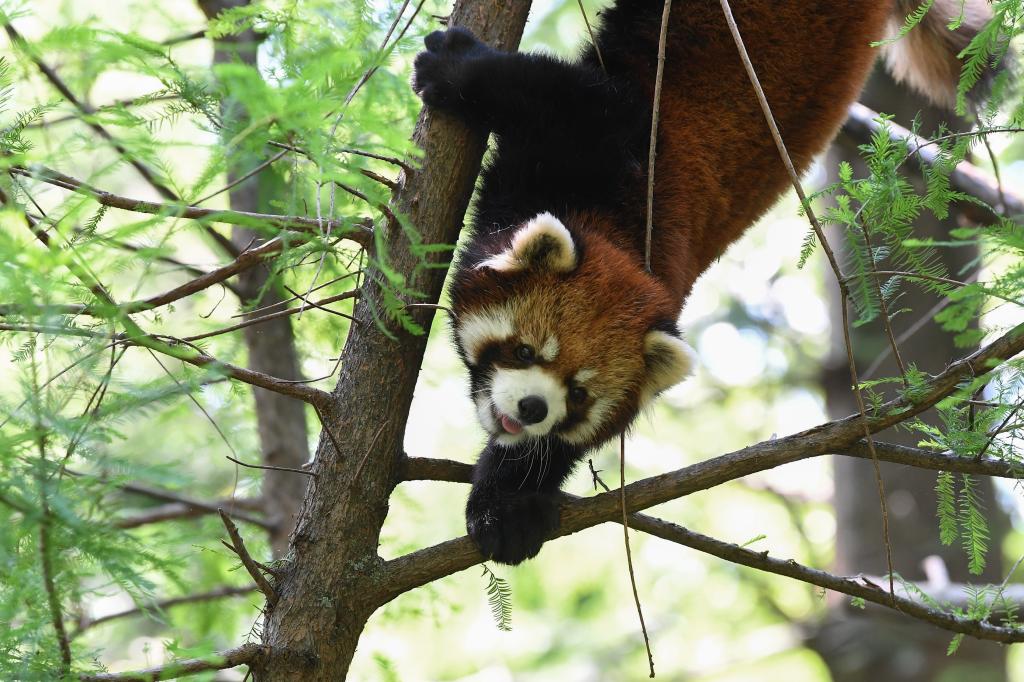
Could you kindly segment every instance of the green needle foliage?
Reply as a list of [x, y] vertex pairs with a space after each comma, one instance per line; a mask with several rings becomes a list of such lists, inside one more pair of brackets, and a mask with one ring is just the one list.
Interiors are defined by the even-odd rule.
[[488, 566], [482, 565], [483, 571], [481, 575], [486, 576], [488, 583], [486, 589], [489, 605], [496, 625], [499, 630], [506, 632], [512, 630], [511, 621], [512, 606], [511, 599], [511, 589], [506, 580], [497, 576]]
[[[420, 104], [408, 86], [408, 67], [438, 7], [394, 4], [316, 0], [307, 2], [260, 2], [230, 10], [208, 24], [195, 4], [184, 8], [186, 17], [162, 17], [163, 9], [134, 6], [125, 12], [139, 30], [114, 30], [94, 17], [51, 25], [26, 2], [0, 11], [26, 37], [0, 59], [0, 348], [4, 390], [0, 392], [0, 623], [0, 679], [52, 679], [55, 672], [95, 671], [112, 629], [72, 636], [104, 599], [146, 607], [147, 618], [175, 625], [163, 646], [197, 656], [234, 645], [251, 608], [221, 601], [188, 608], [188, 619], [149, 606], [156, 600], [220, 588], [238, 562], [216, 544], [224, 532], [215, 519], [123, 529], [123, 521], [168, 503], [132, 491], [141, 485], [208, 500], [258, 495], [259, 472], [233, 469], [224, 454], [257, 452], [249, 390], [214, 367], [195, 367], [175, 360], [196, 350], [237, 365], [247, 364], [241, 330], [183, 344], [170, 339], [221, 331], [238, 323], [227, 287], [215, 286], [147, 312], [126, 315], [122, 305], [169, 290], [230, 259], [209, 237], [211, 231], [227, 237], [229, 225], [174, 217], [178, 203], [226, 209], [231, 181], [255, 170], [262, 213], [313, 218], [325, 227], [288, 238], [283, 250], [258, 265], [268, 276], [264, 291], [309, 293], [312, 301], [352, 289], [371, 277], [384, 292], [378, 325], [423, 334], [405, 308], [420, 297], [388, 263], [389, 253], [408, 247], [429, 268], [449, 259], [452, 246], [425, 244], [405, 217], [386, 210], [392, 189], [384, 182], [418, 161], [409, 137]], [[304, 312], [300, 351], [310, 358], [306, 376], [329, 375], [350, 322], [312, 307]], [[169, 202], [163, 215], [149, 215], [102, 206], [92, 197], [48, 184], [49, 168], [119, 196]], [[81, 112], [44, 78], [34, 59], [54, 67], [63, 83], [88, 108]], [[378, 227], [372, 256], [341, 238], [369, 223]], [[286, 234], [265, 220], [245, 224], [264, 240]], [[122, 343], [150, 333], [154, 355]], [[253, 553], [266, 552], [262, 533], [245, 527]], [[72, 654], [67, 666], [54, 624], [61, 623]], [[204, 40], [165, 43], [205, 25]], [[211, 41], [217, 39], [226, 56], [211, 64]], [[146, 167], [159, 191], [141, 178], [133, 164]], [[349, 300], [329, 306], [340, 315], [352, 311]], [[507, 605], [508, 587], [497, 578], [498, 597]], [[91, 126], [101, 126], [113, 141], [104, 140]]]

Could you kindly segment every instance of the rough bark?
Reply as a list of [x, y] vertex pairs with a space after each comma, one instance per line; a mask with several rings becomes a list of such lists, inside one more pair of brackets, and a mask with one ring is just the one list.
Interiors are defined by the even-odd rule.
[[[261, 463], [266, 466], [298, 468], [309, 460], [308, 434], [304, 403], [278, 393], [254, 387], [255, 412], [260, 443]], [[249, 369], [287, 380], [302, 379], [299, 359], [290, 317], [280, 317], [244, 329]], [[306, 484], [305, 477], [293, 472], [266, 470], [263, 477], [262, 494], [266, 519], [271, 524], [270, 541], [274, 556], [279, 558], [284, 556]], [[256, 267], [242, 272], [237, 283], [245, 304], [258, 307], [274, 304], [283, 300], [278, 287], [266, 286], [269, 274], [265, 267]], [[255, 66], [260, 38], [251, 29], [215, 45], [214, 64], [236, 61]], [[228, 190], [230, 207], [237, 211], [259, 212], [270, 203], [261, 194], [261, 175], [270, 172], [265, 170]], [[209, 19], [229, 8], [248, 5], [250, 0], [199, 0], [199, 6]], [[260, 242], [258, 234], [251, 229], [235, 226], [230, 240], [241, 251]], [[230, 184], [259, 163], [259, 159], [246, 160], [236, 158], [229, 166], [227, 178]]]
[[[366, 620], [385, 600], [385, 591], [375, 582], [384, 561], [376, 554], [380, 531], [388, 510], [388, 498], [399, 477], [406, 420], [426, 343], [426, 335], [412, 335], [394, 327], [387, 333], [374, 322], [374, 310], [380, 310], [380, 292], [370, 276], [354, 313], [361, 323], [353, 326], [347, 339], [333, 405], [324, 412], [330, 436], [321, 434], [314, 470], [291, 542], [290, 559], [278, 582], [279, 602], [266, 616], [262, 640], [274, 654], [253, 668], [257, 680], [339, 680], [345, 677]], [[421, 115], [413, 138], [424, 151], [423, 166], [410, 176], [402, 176], [391, 207], [408, 215], [426, 243], [455, 243], [486, 145], [486, 138], [441, 115]], [[530, 5], [529, 0], [461, 0], [452, 11], [451, 24], [465, 26], [490, 45], [509, 50], [518, 46]], [[379, 225], [389, 246], [389, 266], [409, 276], [408, 285], [437, 301], [446, 271], [419, 267], [399, 226], [385, 223]], [[424, 328], [430, 327], [434, 311], [417, 307], [413, 315]]]
[[[933, 681], [969, 668], [972, 679], [983, 682], [1005, 679], [1005, 650], [990, 642], [968, 641], [954, 658], [945, 656], [950, 635], [870, 607], [862, 612], [837, 601], [826, 623], [816, 634], [811, 644], [823, 655], [836, 682], [870, 682], [874, 680]], [[994, 501], [990, 479], [978, 479], [994, 527], [988, 571], [980, 577], [968, 575], [963, 549], [957, 543], [949, 548], [939, 544], [934, 473], [882, 463], [881, 470], [886, 485], [895, 569], [908, 580], [924, 580], [921, 559], [933, 555], [942, 557], [954, 582], [1002, 582], [999, 539], [1006, 523]], [[835, 462], [837, 532], [836, 573], [887, 573], [880, 508], [871, 464], [840, 457]], [[944, 120], [956, 125], [951, 114], [929, 107], [927, 102], [894, 82], [881, 70], [871, 80], [862, 101], [875, 110], [893, 113], [905, 126], [919, 110], [926, 136]], [[904, 353], [921, 371], [939, 372], [963, 351], [932, 321], [901, 347]], [[824, 377], [830, 415], [843, 415], [855, 410], [840, 330], [834, 340], [836, 360]], [[889, 346], [879, 324], [852, 330], [859, 367], [864, 370]], [[932, 308], [937, 299], [910, 285], [904, 285], [905, 294], [894, 307], [913, 309], [893, 320], [897, 335]], [[915, 236], [945, 239], [960, 217], [954, 212], [946, 222], [924, 214], [915, 224]], [[828, 161], [829, 169], [835, 169], [841, 159], [852, 162], [859, 173], [865, 172], [856, 149], [858, 142], [841, 134]], [[977, 254], [975, 249], [940, 250], [949, 271], [955, 275]], [[880, 436], [888, 441], [915, 446], [920, 435], [893, 429]], [[892, 357], [870, 378], [899, 375]], [[924, 419], [934, 424], [933, 414]]]

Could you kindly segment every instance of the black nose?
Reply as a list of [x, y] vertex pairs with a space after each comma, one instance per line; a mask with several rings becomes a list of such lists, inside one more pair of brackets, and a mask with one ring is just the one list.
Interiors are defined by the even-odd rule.
[[548, 410], [545, 400], [538, 396], [528, 396], [518, 401], [519, 414], [520, 420], [523, 424], [530, 425], [540, 423], [546, 418]]

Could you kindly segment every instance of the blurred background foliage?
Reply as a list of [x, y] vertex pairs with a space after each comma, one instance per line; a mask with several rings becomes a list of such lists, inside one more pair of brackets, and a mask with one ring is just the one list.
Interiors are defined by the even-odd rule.
[[[135, 348], [118, 358], [101, 420], [77, 418], [110, 368], [110, 350], [97, 354], [44, 391], [40, 383], [102, 343], [0, 334], [0, 545], [0, 677], [34, 680], [59, 662], [39, 575], [37, 526], [18, 507], [46, 495], [62, 523], [55, 525], [56, 575], [70, 614], [86, 621], [153, 600], [246, 583], [234, 556], [220, 545], [224, 527], [212, 516], [118, 530], [117, 519], [156, 503], [118, 490], [125, 481], [149, 483], [204, 499], [251, 498], [259, 494], [260, 472], [235, 466], [224, 455], [254, 461], [258, 446], [250, 390], [168, 360]], [[370, 63], [398, 2], [267, 2], [256, 28], [286, 24], [260, 47], [258, 69], [236, 62], [211, 67], [214, 47], [209, 39], [187, 40], [163, 50], [154, 44], [205, 28], [205, 18], [193, 1], [36, 0], [3, 4], [21, 32], [136, 156], [146, 160], [187, 200], [200, 199], [226, 182], [223, 138], [232, 140], [229, 155], [267, 157], [267, 140], [287, 140], [307, 150], [308, 157], [275, 165], [265, 180], [280, 188], [268, 212], [314, 215], [318, 180], [337, 179], [382, 202], [389, 192], [358, 169], [393, 175], [394, 166], [350, 155], [336, 162], [327, 121]], [[768, 214], [701, 279], [682, 318], [682, 328], [701, 356], [697, 377], [669, 391], [627, 439], [628, 479], [652, 475], [819, 423], [827, 418], [821, 367], [830, 358], [832, 321], [825, 266], [815, 254], [802, 270], [797, 265], [807, 225], [788, 198]], [[351, 674], [351, 680], [572, 681], [645, 679], [646, 662], [617, 526], [608, 524], [548, 544], [537, 559], [517, 568], [490, 566], [511, 587], [511, 632], [496, 627], [487, 596], [488, 577], [471, 569], [404, 595], [376, 614], [364, 632]], [[810, 586], [742, 568], [636, 533], [632, 554], [660, 678], [672, 681], [833, 680], [827, 664], [806, 642], [834, 602]], [[831, 465], [817, 457], [664, 505], [657, 513], [696, 530], [822, 568], [833, 564], [836, 532]], [[124, 301], [144, 297], [181, 281], [156, 255], [208, 268], [221, 262], [194, 222], [97, 211], [92, 203], [49, 188], [33, 196], [65, 226], [83, 225], [77, 253]], [[262, 598], [253, 593], [100, 624], [73, 640], [76, 659], [124, 669], [159, 663], [167, 656], [207, 652], [235, 645], [257, 625]], [[27, 161], [40, 161], [127, 197], [159, 198], [77, 117], [41, 78], [31, 62], [7, 44], [4, 49], [13, 83], [9, 112], [43, 106], [46, 126], [26, 128]], [[445, 318], [435, 321], [406, 436], [408, 454], [471, 461], [484, 441], [468, 398], [466, 377], [449, 344]], [[409, 67], [424, 35], [448, 9], [428, 1], [407, 35], [346, 109], [334, 140], [399, 157], [416, 155], [407, 141], [420, 105], [408, 87]], [[390, 557], [464, 533], [465, 486], [413, 481], [399, 486], [392, 498], [381, 554]], [[85, 300], [65, 276], [60, 258], [35, 248], [16, 211], [0, 212], [0, 287], [5, 302], [52, 303]], [[232, 324], [238, 310], [231, 295], [215, 287], [169, 309], [140, 316], [150, 333], [196, 334]], [[522, 47], [571, 56], [586, 35], [576, 0], [536, 0]], [[309, 313], [293, 321], [305, 376], [329, 375], [346, 331], [344, 318]], [[277, 263], [281, 279], [295, 290], [355, 273], [359, 266], [344, 250], [319, 261], [329, 244], [321, 239], [287, 253]], [[996, 542], [989, 560], [1008, 565], [1024, 552], [1019, 490], [1007, 484], [998, 499], [1014, 526]], [[1024, 186], [1024, 144], [993, 136], [1005, 185]], [[216, 358], [244, 365], [245, 348], [236, 334], [200, 342]], [[222, 111], [217, 82], [228, 87], [258, 125], [243, 126]], [[36, 479], [52, 480], [58, 461], [74, 442], [68, 465], [83, 476], [39, 492]], [[592, 457], [606, 484], [617, 485], [617, 451], [610, 447]], [[365, 215], [365, 203], [338, 192], [336, 214], [347, 219]], [[34, 424], [55, 431], [49, 460], [35, 456]], [[253, 553], [267, 556], [269, 547], [256, 527], [242, 527]], [[1010, 649], [1007, 679], [1024, 680], [1024, 657]], [[592, 476], [584, 468], [567, 487], [578, 495], [593, 490]], [[114, 240], [146, 245], [135, 256], [110, 246]], [[826, 170], [816, 167], [806, 184], [824, 186]], [[100, 105], [150, 95], [137, 107]], [[315, 448], [319, 422], [309, 413], [309, 442]], [[583, 2], [593, 21], [602, 2]], [[240, 679], [236, 672], [221, 672], [215, 679]], [[225, 206], [223, 194], [206, 205]]]

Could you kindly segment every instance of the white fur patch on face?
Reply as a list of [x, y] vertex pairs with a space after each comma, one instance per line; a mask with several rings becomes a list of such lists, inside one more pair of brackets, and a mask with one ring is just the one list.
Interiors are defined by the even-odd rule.
[[549, 270], [556, 272], [569, 272], [576, 268], [577, 256], [575, 244], [570, 233], [560, 220], [550, 213], [545, 212], [538, 215], [517, 230], [508, 249], [483, 261], [476, 266], [478, 269], [487, 268], [503, 272], [515, 272], [528, 269]]
[[[519, 434], [498, 433], [496, 440], [499, 444], [509, 445], [521, 441], [526, 437], [540, 437], [548, 435], [555, 424], [563, 420], [567, 414], [566, 401], [566, 389], [556, 377], [541, 367], [535, 366], [525, 369], [497, 369], [492, 380], [490, 396], [491, 402], [499, 413], [517, 419], [519, 414], [519, 401], [529, 396], [538, 396], [547, 403], [547, 414], [544, 420], [535, 424], [525, 425]], [[494, 434], [502, 429], [489, 428], [487, 421], [481, 420], [483, 426]], [[492, 417], [491, 426], [497, 422]]]
[[585, 385], [589, 381], [597, 377], [597, 371], [589, 368], [585, 368], [578, 371], [574, 377], [575, 382]]
[[457, 321], [456, 326], [457, 335], [460, 343], [470, 363], [475, 365], [478, 361], [480, 352], [489, 343], [505, 340], [513, 335], [513, 315], [507, 307], [502, 306], [461, 315]]
[[654, 399], [657, 394], [678, 383], [692, 374], [696, 355], [692, 348], [680, 338], [660, 330], [650, 330], [644, 340], [644, 358], [646, 366], [646, 373], [641, 390], [641, 407]]
[[539, 351], [540, 357], [544, 360], [550, 362], [554, 361], [557, 358], [560, 348], [558, 340], [555, 336], [550, 336], [545, 341]]
[[584, 444], [591, 443], [598, 433], [607, 417], [611, 414], [615, 402], [607, 397], [601, 397], [594, 400], [584, 420], [575, 427], [561, 435], [564, 441], [574, 444]]

